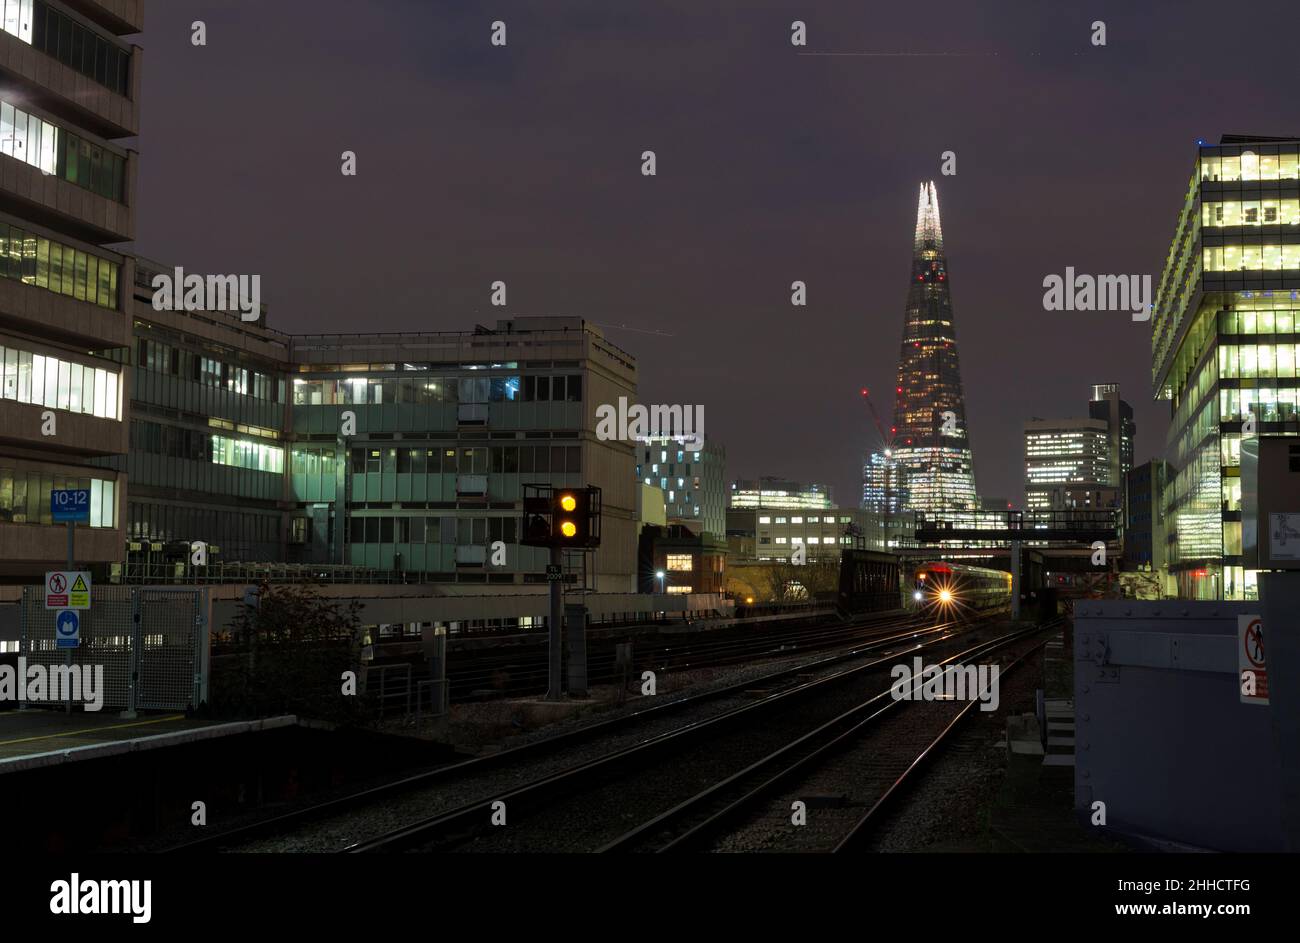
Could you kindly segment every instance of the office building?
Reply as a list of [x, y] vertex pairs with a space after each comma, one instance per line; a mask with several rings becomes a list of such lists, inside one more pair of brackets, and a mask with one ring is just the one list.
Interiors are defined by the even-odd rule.
[[733, 481], [730, 486], [729, 508], [758, 508], [782, 510], [797, 510], [830, 509], [832, 502], [832, 494], [829, 486], [816, 483], [809, 484], [773, 477], [764, 476], [758, 479], [745, 479]]
[[66, 562], [66, 526], [52, 523], [50, 492], [63, 487], [90, 490], [89, 522], [76, 528], [76, 562], [98, 570], [121, 557], [128, 482], [120, 471], [92, 464], [126, 455], [129, 381], [122, 368], [131, 341], [130, 292], [133, 261], [106, 246], [135, 239], [137, 154], [117, 142], [138, 135], [141, 50], [120, 38], [142, 31], [142, 4], [130, 1], [7, 0], [0, 15], [0, 305], [0, 346], [3, 350], [3, 394], [0, 413], [0, 577], [27, 580]]
[[708, 533], [720, 538], [724, 535], [727, 493], [725, 483], [725, 448], [715, 440], [706, 436], [702, 448], [692, 450], [691, 443], [668, 437], [650, 438], [636, 443], [637, 459], [635, 474], [643, 485], [656, 486], [663, 493], [667, 523], [680, 525], [697, 534]]
[[1162, 499], [1167, 471], [1165, 463], [1159, 459], [1153, 459], [1131, 470], [1127, 475], [1126, 486], [1128, 497], [1124, 538], [1124, 564], [1126, 569], [1160, 571], [1164, 565], [1164, 514]]
[[950, 510], [974, 510], [978, 507], [953, 317], [948, 270], [935, 185], [931, 182], [920, 187], [912, 266], [899, 363], [894, 425], [896, 432], [894, 454], [902, 467], [908, 484], [907, 509], [934, 516]]
[[746, 508], [734, 508], [727, 511], [728, 565], [774, 561], [782, 562], [790, 560], [796, 547], [802, 542], [807, 559], [838, 557], [845, 546], [884, 551], [886, 543], [886, 530], [880, 515], [857, 508], [827, 508], [813, 511]]
[[[634, 442], [597, 438], [596, 407], [636, 397], [636, 366], [633, 357], [606, 340], [595, 325], [576, 317], [519, 318], [462, 333], [293, 336], [290, 346], [292, 362], [292, 439], [289, 480], [288, 559], [305, 562], [338, 563], [411, 573], [472, 591], [475, 584], [518, 584], [543, 581], [549, 550], [518, 545], [523, 485], [538, 483], [602, 488], [602, 543], [591, 557], [588, 583], [599, 592], [635, 592], [638, 529]], [[499, 540], [506, 546], [505, 564], [493, 564], [492, 545]], [[349, 419], [355, 419], [355, 434], [345, 435]]]
[[1120, 398], [1118, 383], [1106, 383], [1092, 385], [1088, 417], [1106, 422], [1108, 431], [1109, 473], [1108, 481], [1113, 485], [1122, 486], [1133, 467], [1134, 441], [1136, 433], [1132, 407]]
[[1071, 419], [1045, 420], [1035, 418], [1024, 423], [1025, 459], [1025, 510], [1028, 515], [1055, 510], [1094, 510], [1117, 507], [1120, 500], [1120, 489], [1111, 479], [1110, 431], [1106, 422], [1098, 419]]
[[1170, 572], [1180, 597], [1192, 599], [1249, 599], [1257, 596], [1255, 571], [1246, 568], [1242, 557], [1241, 446], [1243, 436], [1300, 434], [1296, 365], [1300, 334], [1300, 139], [1225, 135], [1217, 145], [1199, 144], [1190, 180], [1156, 293], [1152, 323], [1152, 373], [1155, 396], [1169, 402], [1170, 418], [1165, 457], [1169, 464], [1165, 496]]
[[893, 514], [899, 512], [909, 504], [902, 466], [889, 449], [868, 452], [863, 465], [863, 481], [862, 508], [878, 514]]

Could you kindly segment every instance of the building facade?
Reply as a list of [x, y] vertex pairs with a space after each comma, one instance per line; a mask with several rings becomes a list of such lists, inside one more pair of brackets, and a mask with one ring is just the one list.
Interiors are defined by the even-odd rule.
[[1136, 430], [1132, 407], [1120, 397], [1119, 386], [1116, 382], [1092, 385], [1088, 417], [1106, 422], [1108, 431], [1109, 473], [1109, 482], [1118, 486], [1122, 486], [1133, 467], [1134, 445]]
[[882, 551], [886, 546], [886, 530], [880, 515], [860, 509], [836, 508], [816, 509], [812, 511], [746, 508], [734, 508], [727, 511], [728, 565], [770, 561], [787, 562], [801, 542], [807, 559], [838, 557], [847, 546]]
[[903, 469], [908, 486], [907, 509], [933, 515], [952, 510], [976, 510], [977, 500], [953, 317], [948, 270], [935, 185], [921, 184], [914, 238], [914, 251], [898, 369], [895, 410], [895, 455]]
[[863, 465], [863, 480], [862, 509], [879, 514], [896, 514], [908, 506], [908, 496], [901, 463], [895, 458], [891, 449], [870, 451], [866, 456]]
[[1111, 478], [1110, 430], [1105, 420], [1091, 419], [1028, 420], [1024, 425], [1025, 457], [1025, 509], [1028, 514], [1054, 510], [1094, 510], [1119, 506], [1120, 489]]
[[1152, 373], [1155, 396], [1171, 403], [1165, 458], [1169, 464], [1165, 495], [1169, 571], [1180, 597], [1194, 599], [1256, 599], [1256, 572], [1245, 567], [1242, 555], [1240, 454], [1243, 436], [1300, 434], [1297, 369], [1300, 331], [1300, 139], [1226, 136], [1216, 145], [1198, 145], [1191, 178], [1156, 294], [1152, 323]]
[[1164, 513], [1162, 498], [1167, 471], [1165, 463], [1158, 458], [1131, 469], [1126, 480], [1128, 498], [1124, 539], [1124, 564], [1126, 569], [1160, 571], [1164, 565]]
[[129, 454], [103, 463], [126, 473], [132, 487], [125, 522], [127, 571], [161, 577], [167, 567], [189, 559], [191, 541], [205, 542], [210, 559], [228, 562], [284, 561], [287, 515], [286, 473], [289, 469], [289, 337], [222, 311], [159, 311], [152, 304], [155, 276], [172, 272], [171, 267], [137, 257], [131, 295], [132, 334]]
[[5, 3], [0, 31], [0, 346], [3, 350], [3, 395], [0, 407], [0, 576], [26, 581], [66, 561], [66, 525], [51, 522], [50, 491], [61, 487], [90, 490], [90, 520], [77, 528], [75, 555], [78, 563], [99, 568], [122, 557], [127, 476], [101, 462], [127, 453], [129, 378], [123, 368], [131, 340], [130, 302], [134, 263], [106, 246], [135, 239], [137, 154], [118, 142], [138, 135], [141, 50], [121, 38], [142, 31], [142, 6], [137, 0], [24, 0]]
[[715, 440], [705, 435], [703, 447], [697, 450], [690, 449], [691, 443], [668, 437], [651, 438], [636, 443], [637, 454], [636, 477], [644, 485], [657, 486], [663, 493], [667, 523], [684, 526], [695, 533], [708, 533], [720, 538], [724, 535], [727, 493], [725, 483], [725, 448]]
[[831, 489], [827, 485], [815, 483], [807, 484], [779, 478], [766, 476], [758, 479], [746, 479], [731, 481], [728, 508], [758, 508], [793, 510], [829, 509], [832, 505]]
[[[421, 579], [466, 586], [544, 581], [548, 550], [518, 545], [524, 484], [602, 488], [602, 546], [591, 556], [589, 585], [602, 592], [635, 592], [638, 525], [634, 443], [597, 438], [596, 408], [636, 396], [635, 359], [604, 339], [597, 327], [579, 318], [513, 318], [466, 333], [294, 336], [290, 342], [293, 372], [288, 490], [288, 559], [419, 573]], [[499, 540], [505, 549], [505, 561], [494, 563], [493, 547]]]

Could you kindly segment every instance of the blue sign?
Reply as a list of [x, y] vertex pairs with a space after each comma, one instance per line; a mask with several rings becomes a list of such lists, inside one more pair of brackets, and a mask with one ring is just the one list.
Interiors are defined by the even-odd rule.
[[56, 619], [56, 648], [75, 648], [79, 646], [79, 635], [80, 631], [79, 614], [76, 610], [59, 610]]
[[72, 489], [68, 490], [51, 490], [51, 509], [53, 522], [89, 522], [90, 504], [90, 489]]

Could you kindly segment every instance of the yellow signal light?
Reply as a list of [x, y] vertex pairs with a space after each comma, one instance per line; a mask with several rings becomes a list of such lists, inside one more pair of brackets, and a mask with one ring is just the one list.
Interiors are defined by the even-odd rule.
[[[565, 521], [561, 523], [560, 529], [563, 536], [571, 538], [576, 535], [577, 529], [576, 524], [571, 521]], [[572, 500], [570, 497], [566, 500]]]
[[561, 508], [567, 512], [571, 512], [575, 510], [576, 506], [576, 498], [570, 494], [566, 494], [561, 497], [560, 502]]

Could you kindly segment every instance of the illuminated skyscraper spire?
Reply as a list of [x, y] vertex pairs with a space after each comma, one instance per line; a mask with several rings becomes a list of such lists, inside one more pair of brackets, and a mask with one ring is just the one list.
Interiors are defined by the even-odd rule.
[[949, 510], [973, 510], [978, 509], [969, 443], [937, 194], [933, 181], [920, 186], [912, 270], [899, 363], [895, 410], [896, 444], [895, 455], [904, 469], [908, 485], [907, 509], [934, 514]]
[[922, 253], [928, 253], [925, 258], [935, 258], [943, 255], [943, 243], [937, 192], [933, 183], [921, 183], [914, 243], [914, 255], [918, 258], [922, 257]]

